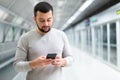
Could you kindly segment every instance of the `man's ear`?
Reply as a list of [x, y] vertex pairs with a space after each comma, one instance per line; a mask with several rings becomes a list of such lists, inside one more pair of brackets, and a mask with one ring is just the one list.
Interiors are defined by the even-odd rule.
[[36, 23], [36, 17], [34, 15], [33, 19]]

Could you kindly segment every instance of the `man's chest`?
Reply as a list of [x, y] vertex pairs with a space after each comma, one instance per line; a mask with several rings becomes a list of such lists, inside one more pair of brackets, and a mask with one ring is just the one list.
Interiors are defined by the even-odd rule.
[[64, 47], [64, 43], [62, 39], [63, 38], [56, 37], [58, 38], [54, 37], [46, 37], [48, 38], [44, 37], [46, 38], [34, 39], [30, 41], [32, 42], [29, 42], [29, 50], [28, 48], [29, 56], [32, 60], [33, 59], [42, 55], [46, 55], [45, 56], [49, 53], [57, 53], [58, 55], [62, 55], [63, 47]]

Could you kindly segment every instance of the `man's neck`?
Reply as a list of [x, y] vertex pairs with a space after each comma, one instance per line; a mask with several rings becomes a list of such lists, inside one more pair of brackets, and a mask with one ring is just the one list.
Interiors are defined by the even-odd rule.
[[40, 34], [43, 35], [47, 33], [42, 32], [37, 28], [36, 27], [35, 31]]

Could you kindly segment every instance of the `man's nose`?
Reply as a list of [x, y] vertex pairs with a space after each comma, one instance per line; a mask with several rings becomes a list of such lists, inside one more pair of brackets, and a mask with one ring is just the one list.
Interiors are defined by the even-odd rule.
[[44, 26], [48, 26], [48, 22], [46, 20], [44, 23]]

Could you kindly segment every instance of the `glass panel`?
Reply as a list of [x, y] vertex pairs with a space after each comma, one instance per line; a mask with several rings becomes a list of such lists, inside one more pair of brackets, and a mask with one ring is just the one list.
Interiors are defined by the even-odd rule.
[[99, 38], [98, 40], [99, 32], [98, 34], [99, 27], [95, 27], [95, 53], [97, 57], [98, 55], [98, 46], [99, 46], [98, 42]]
[[1, 25], [3, 24], [0, 24], [0, 42], [4, 41], [3, 40], [3, 36], [4, 34], [3, 31], [3, 27]]
[[108, 49], [107, 45], [103, 45], [103, 59], [107, 61], [108, 59]]
[[76, 44], [79, 48], [79, 31], [76, 32], [77, 34], [76, 33], [77, 37], [76, 35], [77, 44]]
[[87, 48], [90, 53], [92, 50], [92, 46], [91, 33], [91, 28], [88, 28], [87, 31], [87, 38], [86, 36], [87, 42]]
[[110, 44], [116, 44], [116, 25], [117, 24], [114, 23], [110, 24]]
[[20, 31], [22, 31], [18, 28], [15, 29], [15, 35], [16, 33], [15, 37], [15, 41], [18, 41], [20, 36]]
[[103, 48], [103, 59], [107, 61], [108, 59], [108, 52], [107, 39], [107, 25], [103, 25], [103, 26], [102, 30], [103, 28], [102, 32], [103, 31], [102, 37], [103, 35], [103, 46], [102, 44]]
[[104, 25], [103, 28], [103, 43], [107, 43], [107, 25]]
[[113, 64], [117, 65], [117, 59], [116, 46], [116, 23], [111, 23], [110, 26], [110, 62]]
[[81, 31], [79, 31], [79, 46], [81, 49]]
[[116, 51], [116, 47], [112, 47], [111, 45], [110, 50], [110, 62], [113, 64], [117, 65], [117, 56]]
[[13, 27], [10, 27], [10, 28], [6, 36], [5, 41], [5, 42], [8, 41], [12, 41], [13, 37], [13, 30], [14, 32]]
[[83, 41], [82, 46], [85, 51], [87, 48], [87, 38], [86, 40], [87, 36], [87, 32], [88, 31], [84, 30], [83, 29], [82, 34]]
[[102, 46], [101, 39], [102, 38], [101, 31], [101, 27], [95, 27], [95, 49], [96, 47], [95, 52], [97, 56], [101, 56], [102, 54], [101, 50], [102, 48], [101, 44]]
[[90, 52], [92, 52], [92, 36], [91, 27], [89, 30], [89, 43], [88, 41], [89, 44]]

